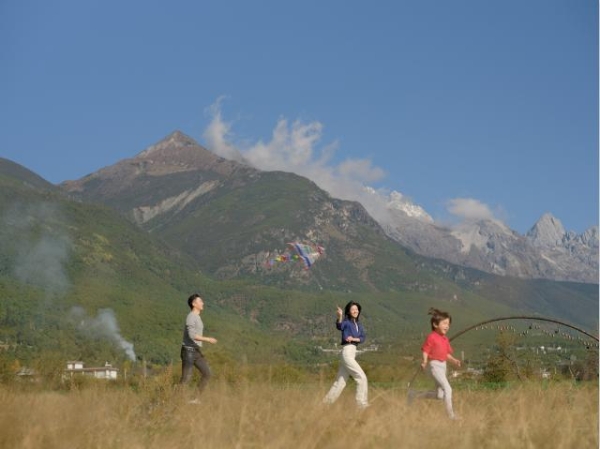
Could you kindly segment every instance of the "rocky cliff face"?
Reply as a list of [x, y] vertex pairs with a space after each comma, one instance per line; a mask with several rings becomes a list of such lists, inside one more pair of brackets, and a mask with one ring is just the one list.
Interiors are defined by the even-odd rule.
[[526, 237], [531, 244], [540, 248], [551, 248], [563, 245], [565, 236], [567, 234], [561, 222], [550, 214], [547, 213], [543, 215], [533, 227], [527, 232]]

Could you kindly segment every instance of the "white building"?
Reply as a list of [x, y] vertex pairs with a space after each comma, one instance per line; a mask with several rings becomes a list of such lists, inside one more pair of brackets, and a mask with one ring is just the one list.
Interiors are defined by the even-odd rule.
[[68, 361], [67, 366], [65, 370], [65, 377], [72, 377], [75, 375], [82, 375], [91, 376], [95, 378], [112, 380], [117, 379], [118, 369], [113, 367], [107, 361], [103, 367], [93, 367], [85, 368], [83, 362], [79, 361]]

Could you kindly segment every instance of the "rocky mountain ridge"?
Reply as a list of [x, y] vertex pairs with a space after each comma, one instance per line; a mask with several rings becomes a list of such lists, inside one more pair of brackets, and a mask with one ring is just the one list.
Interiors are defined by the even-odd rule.
[[502, 223], [494, 220], [485, 220], [466, 222], [453, 228], [439, 226], [432, 222], [414, 219], [402, 211], [397, 210], [392, 212], [392, 219], [383, 225], [388, 235], [419, 254], [482, 270], [490, 273], [525, 278], [539, 278], [566, 281], [598, 283], [598, 226], [593, 227], [580, 234], [565, 231], [559, 219], [548, 213], [543, 215], [533, 227], [523, 236], [512, 230]]
[[[246, 165], [218, 157], [178, 131], [130, 159], [124, 160], [78, 180], [63, 183], [60, 187], [73, 198], [84, 201], [99, 202], [117, 210], [140, 226], [194, 257], [207, 272], [222, 278], [249, 276], [267, 279], [266, 283], [311, 282], [324, 288], [351, 289], [373, 285], [380, 269], [375, 268], [386, 259], [377, 255], [388, 251], [389, 244], [395, 244], [359, 203], [334, 199], [307, 179], [291, 173], [260, 171]], [[317, 242], [326, 248], [325, 263], [321, 262], [309, 277], [300, 264], [269, 264], [269, 261], [288, 250], [287, 243], [295, 241]], [[406, 249], [396, 244], [393, 257], [402, 257]], [[392, 270], [401, 270], [401, 263]], [[406, 264], [411, 263], [406, 255]]]
[[[275, 204], [278, 200], [275, 190], [265, 193], [265, 189], [277, 189], [280, 182], [293, 187], [295, 175], [260, 171], [245, 164], [221, 158], [201, 146], [183, 133], [177, 131], [131, 158], [117, 163], [78, 180], [62, 183], [61, 187], [74, 196], [105, 203], [117, 209], [148, 230], [168, 229], [168, 238], [177, 239], [176, 232], [188, 233], [194, 216], [203, 221], [206, 213], [219, 214], [218, 220], [230, 227], [226, 217], [240, 215], [235, 211], [226, 212], [225, 202], [244, 200], [248, 205], [243, 222], [261, 229], [261, 235], [248, 242], [242, 256], [248, 267], [269, 256], [269, 251], [258, 248], [261, 244], [266, 248], [277, 240], [285, 244], [281, 237], [327, 238], [319, 229], [336, 222], [335, 233], [343, 233], [352, 226], [343, 217], [369, 215], [357, 204], [324, 197], [318, 190], [308, 193], [314, 201], [305, 202], [298, 196], [289, 198], [286, 207], [293, 203], [297, 209], [289, 212], [305, 223], [296, 229], [300, 234], [295, 235], [289, 230], [282, 232], [269, 225], [268, 231], [263, 225], [270, 220], [263, 212], [254, 213], [269, 206], [263, 204], [267, 197]], [[389, 214], [387, 220], [369, 220], [371, 231], [379, 232], [379, 225], [389, 237], [418, 254], [499, 275], [592, 283], [598, 283], [598, 227], [591, 228], [581, 235], [565, 231], [559, 220], [549, 214], [544, 215], [524, 237], [498, 221], [489, 220], [468, 222], [454, 228], [439, 226], [425, 210], [397, 192], [392, 192], [387, 205]], [[210, 234], [217, 238], [217, 228]], [[205, 227], [212, 229], [211, 224], [204, 222]], [[240, 266], [226, 270], [239, 271]], [[250, 202], [257, 202], [254, 210]], [[273, 217], [278, 213], [272, 208]], [[247, 217], [255, 215], [249, 222]]]

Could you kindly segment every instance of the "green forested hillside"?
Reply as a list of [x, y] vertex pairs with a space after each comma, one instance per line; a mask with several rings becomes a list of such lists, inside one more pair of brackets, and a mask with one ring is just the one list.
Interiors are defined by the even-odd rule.
[[[360, 257], [369, 256], [369, 264], [349, 263], [344, 241], [349, 235], [330, 240], [326, 258], [309, 270], [286, 273], [286, 283], [270, 282], [273, 278], [238, 276], [219, 279], [205, 273], [204, 261], [219, 255], [196, 258], [173, 247], [178, 234], [184, 238], [194, 229], [174, 228], [167, 244], [106, 207], [71, 200], [53, 188], [21, 181], [21, 175], [0, 169], [0, 339], [2, 359], [27, 364], [34, 360], [84, 360], [88, 363], [126, 362], [133, 351], [136, 359], [159, 364], [178, 363], [183, 320], [188, 311], [185, 298], [198, 290], [207, 301], [204, 316], [206, 334], [218, 337], [219, 344], [206, 349], [219, 363], [291, 363], [304, 367], [333, 358], [317, 348], [333, 348], [339, 337], [333, 326], [335, 307], [353, 299], [363, 304], [363, 317], [370, 341], [382, 349], [371, 356], [394, 365], [400, 355], [416, 356], [423, 333], [428, 331], [427, 309], [432, 306], [450, 311], [454, 317], [453, 327], [457, 329], [492, 317], [524, 312], [556, 317], [592, 330], [597, 330], [598, 286], [544, 281], [528, 281], [494, 276], [413, 255], [397, 245], [388, 245], [371, 226], [357, 226], [350, 230]], [[233, 213], [220, 225], [212, 223], [211, 217], [219, 217], [218, 209], [230, 207], [226, 194], [201, 214], [181, 223], [181, 227], [203, 220], [212, 233], [204, 237], [226, 245], [228, 233], [242, 233], [254, 228], [252, 223], [237, 223]], [[271, 205], [272, 191], [264, 190], [266, 216], [269, 207], [289, 207], [282, 204]], [[311, 205], [295, 203], [288, 213], [304, 216], [295, 209]], [[259, 196], [252, 188], [244, 194]], [[304, 280], [295, 284], [294, 275]]]
[[[57, 351], [69, 359], [100, 360], [125, 357], [115, 332], [117, 326], [123, 341], [133, 343], [136, 357], [166, 364], [178, 355], [183, 319], [189, 310], [185, 301], [189, 294], [198, 290], [207, 296], [207, 330], [228, 335], [227, 329], [237, 328], [260, 339], [262, 331], [253, 324], [210, 299], [219, 289], [199, 271], [193, 260], [176, 252], [108, 209], [71, 201], [55, 193], [21, 185], [5, 177], [0, 177], [0, 210], [3, 222], [0, 231], [0, 339], [24, 360]], [[115, 322], [102, 323], [101, 312], [109, 309], [114, 312]], [[240, 341], [241, 348], [247, 343]]]

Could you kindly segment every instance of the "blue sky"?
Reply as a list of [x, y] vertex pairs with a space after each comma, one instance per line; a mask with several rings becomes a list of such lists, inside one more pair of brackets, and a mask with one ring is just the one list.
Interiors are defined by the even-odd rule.
[[286, 169], [310, 176], [327, 190], [351, 192], [350, 183], [370, 185], [382, 195], [396, 190], [426, 210], [440, 224], [488, 214], [523, 234], [547, 211], [561, 220], [566, 229], [581, 232], [598, 222], [598, 2], [594, 0], [520, 0], [302, 1], [78, 1], [3, 0], [0, 9], [0, 156], [21, 164], [54, 183], [75, 179], [134, 155], [178, 129], [222, 156], [236, 150], [263, 168]]

